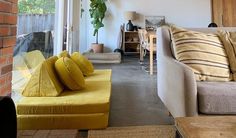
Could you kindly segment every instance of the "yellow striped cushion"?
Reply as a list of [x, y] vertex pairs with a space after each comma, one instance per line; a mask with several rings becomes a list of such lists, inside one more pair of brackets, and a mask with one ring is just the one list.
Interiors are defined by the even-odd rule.
[[174, 47], [176, 58], [181, 62], [191, 67], [196, 76], [196, 80], [201, 81], [229, 81], [231, 80], [229, 67], [228, 58], [225, 52], [224, 46], [223, 45], [219, 38], [216, 34], [206, 34], [201, 32], [197, 32], [184, 29], [173, 26], [171, 26], [172, 38], [173, 36], [174, 42]]
[[231, 71], [233, 75], [233, 80], [236, 81], [236, 32], [220, 31], [218, 32], [220, 39], [221, 39], [223, 43], [227, 54], [229, 59], [230, 67]]

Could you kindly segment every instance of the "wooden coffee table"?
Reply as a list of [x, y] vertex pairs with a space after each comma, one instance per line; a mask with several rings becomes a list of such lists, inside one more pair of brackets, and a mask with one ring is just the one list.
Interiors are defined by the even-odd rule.
[[184, 117], [176, 118], [175, 120], [175, 124], [179, 134], [183, 137], [186, 138], [217, 138], [221, 137], [232, 138], [236, 137], [236, 116], [208, 116], [200, 117]]

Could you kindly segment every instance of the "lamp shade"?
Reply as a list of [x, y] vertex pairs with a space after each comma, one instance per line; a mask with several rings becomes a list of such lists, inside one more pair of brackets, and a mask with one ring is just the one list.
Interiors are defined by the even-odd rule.
[[135, 18], [136, 12], [134, 11], [126, 11], [124, 14], [126, 20], [134, 20]]

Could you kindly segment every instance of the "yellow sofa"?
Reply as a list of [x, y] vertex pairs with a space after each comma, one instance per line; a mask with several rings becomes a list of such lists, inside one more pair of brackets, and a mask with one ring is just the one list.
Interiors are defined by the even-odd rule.
[[97, 129], [106, 128], [108, 124], [109, 110], [110, 106], [111, 86], [111, 77], [112, 71], [109, 69], [105, 70], [95, 70], [91, 76], [85, 77], [86, 88], [82, 90], [78, 91], [72, 91], [64, 90], [59, 96], [55, 97], [23, 97], [16, 103], [17, 117], [17, 125], [18, 129], [22, 130], [29, 129]]

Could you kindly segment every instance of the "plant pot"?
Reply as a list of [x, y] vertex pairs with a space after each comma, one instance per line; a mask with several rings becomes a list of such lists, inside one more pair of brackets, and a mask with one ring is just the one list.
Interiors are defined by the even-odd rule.
[[99, 44], [93, 43], [92, 42], [91, 47], [94, 53], [103, 53], [103, 49], [104, 45], [103, 44]]

